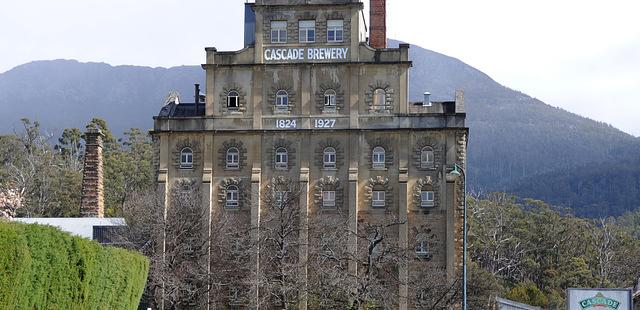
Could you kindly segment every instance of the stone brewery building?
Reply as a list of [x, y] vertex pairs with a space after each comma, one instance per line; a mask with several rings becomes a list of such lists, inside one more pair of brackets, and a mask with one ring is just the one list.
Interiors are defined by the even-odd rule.
[[[300, 280], [295, 308], [322, 308], [306, 290], [317, 268], [308, 263], [323, 232], [312, 231], [310, 223], [322, 222], [324, 218], [342, 218], [346, 224], [344, 246], [351, 259], [344, 267], [344, 274], [356, 279], [372, 268], [371, 261], [363, 258], [381, 252], [368, 238], [375, 223], [384, 228], [385, 250], [394, 247], [407, 250], [408, 255], [391, 268], [393, 275], [385, 274], [379, 283], [391, 286], [392, 298], [373, 301], [373, 306], [393, 302], [392, 308], [416, 309], [427, 290], [417, 287], [416, 280], [432, 280], [441, 286], [460, 288], [463, 246], [464, 181], [449, 174], [456, 166], [466, 168], [467, 129], [462, 91], [451, 94], [452, 100], [432, 103], [427, 92], [422, 103], [409, 101], [409, 44], [401, 44], [396, 48], [387, 48], [385, 0], [372, 0], [368, 26], [363, 15], [364, 4], [358, 0], [258, 0], [245, 5], [245, 49], [232, 52], [221, 52], [212, 47], [206, 48], [206, 85], [204, 95], [196, 84], [195, 103], [169, 102], [154, 119], [154, 126], [159, 188], [166, 193], [189, 184], [197, 186], [202, 194], [203, 207], [211, 214], [222, 214], [239, 219], [254, 228], [259, 227], [271, 207], [269, 201], [283, 202], [289, 198], [287, 190], [275, 190], [273, 200], [266, 196], [271, 183], [292, 180], [300, 194], [295, 203], [300, 210], [295, 262], [302, 267], [296, 273]], [[215, 301], [218, 308], [237, 307], [265, 308], [256, 300], [267, 297], [257, 284], [246, 301], [234, 303], [231, 297], [227, 302]], [[256, 251], [250, 260], [259, 274], [264, 257]], [[461, 293], [457, 292], [455, 309], [460, 307]], [[269, 308], [282, 306], [282, 301], [274, 300]], [[255, 230], [254, 237], [260, 239], [259, 230]], [[353, 291], [363, 290], [354, 284]]]

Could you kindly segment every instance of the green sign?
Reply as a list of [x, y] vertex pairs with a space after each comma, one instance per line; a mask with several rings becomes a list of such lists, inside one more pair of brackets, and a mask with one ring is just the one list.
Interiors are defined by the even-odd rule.
[[602, 293], [597, 293], [595, 297], [590, 298], [580, 301], [580, 305], [582, 309], [595, 308], [599, 308], [616, 309], [620, 306], [620, 302], [610, 298], [605, 297]]

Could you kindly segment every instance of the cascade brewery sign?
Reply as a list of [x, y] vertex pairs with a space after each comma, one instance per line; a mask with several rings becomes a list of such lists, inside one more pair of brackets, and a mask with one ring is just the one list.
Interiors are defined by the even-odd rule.
[[623, 289], [568, 289], [568, 310], [595, 310], [600, 309], [627, 310], [631, 310], [631, 291]]
[[595, 308], [599, 307], [602, 308], [612, 309], [616, 309], [620, 306], [620, 302], [611, 298], [605, 297], [602, 293], [598, 293], [594, 297], [586, 299], [580, 301], [580, 305], [582, 309]]
[[267, 48], [264, 52], [264, 59], [269, 62], [274, 61], [301, 61], [308, 60], [306, 61], [335, 60], [347, 60], [349, 48], [341, 48], [337, 47], [335, 48]]

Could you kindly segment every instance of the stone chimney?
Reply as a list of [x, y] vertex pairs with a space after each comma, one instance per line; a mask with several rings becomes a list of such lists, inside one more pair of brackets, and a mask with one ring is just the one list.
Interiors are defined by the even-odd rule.
[[369, 41], [369, 45], [374, 48], [378, 49], [387, 48], [386, 27], [386, 0], [370, 0], [370, 22]]
[[81, 217], [97, 217], [102, 218], [104, 214], [103, 172], [103, 133], [98, 129], [91, 128], [87, 130], [84, 136], [86, 142], [85, 151], [82, 188], [81, 209]]

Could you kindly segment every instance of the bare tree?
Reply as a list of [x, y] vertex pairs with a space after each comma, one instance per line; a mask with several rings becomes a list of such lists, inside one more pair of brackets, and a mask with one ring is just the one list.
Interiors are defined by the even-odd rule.
[[283, 176], [273, 177], [265, 187], [262, 196], [264, 210], [261, 214], [261, 218], [259, 230], [259, 248], [260, 270], [259, 274], [260, 302], [263, 307], [274, 304], [284, 309], [294, 308], [298, 305], [301, 285], [299, 274], [300, 266], [299, 259], [301, 216], [299, 201], [300, 197], [300, 190], [298, 185], [293, 179]]
[[208, 246], [207, 239], [207, 228], [208, 210], [203, 208], [200, 191], [196, 182], [185, 182], [174, 186], [167, 196], [169, 200], [168, 209], [164, 207], [164, 195], [154, 191], [134, 194], [123, 209], [127, 225], [119, 234], [118, 242], [126, 247], [136, 249], [148, 257], [152, 261], [144, 297], [162, 309], [198, 308], [205, 305], [209, 278], [207, 263]]

